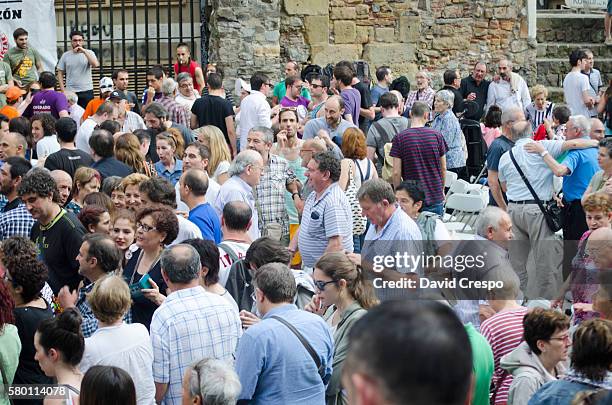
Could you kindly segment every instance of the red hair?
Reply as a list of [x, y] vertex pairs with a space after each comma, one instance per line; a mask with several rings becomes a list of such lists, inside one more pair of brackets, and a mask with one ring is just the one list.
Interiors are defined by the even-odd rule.
[[14, 316], [13, 311], [15, 304], [11, 293], [5, 282], [0, 281], [0, 332], [3, 328], [4, 324], [8, 323], [13, 324], [14, 322]]

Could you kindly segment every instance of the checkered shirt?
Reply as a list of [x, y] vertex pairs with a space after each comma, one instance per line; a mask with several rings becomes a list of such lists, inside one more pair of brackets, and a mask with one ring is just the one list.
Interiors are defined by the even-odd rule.
[[168, 405], [181, 405], [183, 374], [187, 367], [195, 361], [205, 358], [213, 358], [233, 362], [234, 357], [241, 331], [241, 324], [238, 314], [223, 297], [205, 291], [201, 286], [172, 292], [154, 313], [150, 327], [151, 338], [154, 352], [153, 377], [155, 382], [168, 384], [168, 390], [162, 403]]
[[268, 223], [277, 223], [282, 225], [282, 236], [289, 235], [289, 218], [286, 203], [285, 195], [286, 185], [296, 180], [296, 176], [293, 170], [285, 159], [279, 156], [270, 154], [268, 163], [265, 167], [260, 181], [255, 190], [256, 206], [259, 213], [259, 228], [261, 232]]
[[190, 127], [190, 122], [187, 115], [186, 110], [172, 98], [164, 96], [155, 101], [161, 104], [168, 112], [170, 120], [176, 124], [182, 125], [188, 128]]
[[[89, 337], [99, 328], [98, 321], [94, 315], [86, 298], [89, 293], [93, 290], [94, 283], [90, 283], [89, 285], [82, 287], [79, 291], [77, 301], [75, 305], [83, 319], [81, 326], [84, 337]], [[127, 323], [132, 323], [131, 314], [131, 310], [128, 311], [124, 317], [124, 321]]]
[[0, 214], [0, 240], [5, 240], [13, 236], [21, 236], [29, 239], [32, 226], [35, 222], [31, 215], [27, 209], [25, 204], [22, 201], [17, 207], [9, 211]]
[[433, 109], [433, 103], [435, 95], [435, 91], [430, 87], [428, 87], [421, 92], [420, 94], [418, 90], [410, 91], [406, 99], [405, 105], [407, 109], [411, 109], [415, 101], [419, 101], [427, 103]]

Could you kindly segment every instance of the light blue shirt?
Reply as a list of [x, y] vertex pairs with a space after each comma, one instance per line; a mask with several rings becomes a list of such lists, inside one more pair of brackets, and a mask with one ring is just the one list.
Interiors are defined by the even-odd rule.
[[[543, 202], [551, 200], [553, 195], [553, 172], [550, 170], [542, 157], [535, 153], [529, 153], [524, 149], [524, 145], [529, 142], [533, 142], [532, 138], [524, 138], [516, 141], [515, 146], [511, 149], [518, 164], [538, 196]], [[499, 182], [506, 182], [508, 199], [513, 201], [534, 200], [533, 196], [518, 173], [510, 157], [509, 152], [505, 152], [502, 156], [499, 162], [498, 170]], [[551, 141], [545, 140], [540, 142], [549, 153], [555, 158], [560, 155], [562, 151], [563, 141]]]
[[444, 113], [436, 115], [432, 123], [432, 128], [440, 132], [443, 136], [448, 146], [448, 150], [446, 155], [447, 167], [451, 169], [458, 168], [466, 166], [466, 161], [463, 153], [462, 142], [463, 133], [458, 120], [450, 108]]
[[303, 140], [315, 138], [319, 130], [323, 129], [329, 133], [331, 139], [337, 138], [341, 139], [345, 130], [349, 128], [356, 128], [356, 125], [344, 119], [342, 119], [338, 126], [334, 130], [328, 125], [325, 116], [320, 118], [312, 119], [305, 126], [303, 136]]
[[175, 163], [174, 167], [172, 171], [168, 170], [160, 160], [155, 165], [155, 169], [160, 177], [164, 178], [172, 183], [173, 187], [178, 182], [182, 174], [183, 170], [183, 162], [179, 159], [175, 159]]
[[[332, 334], [330, 328], [320, 316], [299, 309], [294, 304], [287, 304], [271, 310], [263, 317], [262, 321], [248, 328], [244, 333], [238, 345], [235, 368], [242, 385], [242, 391], [238, 400], [250, 400], [250, 404], [281, 405], [289, 404], [312, 405], [325, 405], [325, 385], [331, 376], [334, 347]], [[320, 377], [314, 360], [293, 332], [280, 322], [270, 318], [272, 315], [281, 317], [293, 325], [309, 343], [318, 355], [321, 363], [325, 366], [325, 383]]]
[[220, 218], [221, 218], [225, 204], [232, 201], [242, 201], [248, 204], [252, 211], [251, 226], [247, 232], [253, 241], [260, 237], [260, 233], [258, 225], [258, 213], [255, 204], [255, 200], [252, 187], [236, 174], [224, 182], [220, 189], [213, 206]]
[[562, 163], [565, 166], [570, 170], [570, 174], [564, 177], [563, 182], [563, 196], [566, 201], [572, 201], [581, 199], [588, 186], [591, 179], [600, 168], [597, 161], [598, 155], [598, 148], [589, 148], [585, 149], [571, 150], [565, 158]]

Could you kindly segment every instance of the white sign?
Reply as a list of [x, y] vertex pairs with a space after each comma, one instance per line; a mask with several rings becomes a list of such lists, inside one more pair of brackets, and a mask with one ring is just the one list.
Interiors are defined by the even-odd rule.
[[56, 30], [56, 22], [54, 0], [13, 0], [5, 2], [0, 1], [2, 7], [0, 9], [0, 36], [1, 44], [0, 53], [3, 57], [9, 45], [11, 47], [15, 46], [13, 35], [14, 30], [18, 28], [24, 28], [28, 33], [28, 42], [29, 46], [37, 50], [42, 57], [43, 69], [54, 72], [57, 63]]
[[565, 2], [567, 7], [572, 8], [581, 8], [602, 9], [606, 9], [608, 0], [566, 0]]

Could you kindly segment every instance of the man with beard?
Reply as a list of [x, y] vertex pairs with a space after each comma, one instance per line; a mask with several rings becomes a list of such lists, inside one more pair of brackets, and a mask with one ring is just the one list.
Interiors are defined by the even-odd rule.
[[269, 236], [277, 240], [281, 240], [286, 246], [289, 242], [289, 219], [285, 201], [285, 195], [283, 187], [279, 187], [281, 181], [292, 195], [299, 193], [300, 184], [288, 163], [284, 158], [270, 153], [274, 137], [273, 131], [265, 127], [253, 127], [249, 133], [247, 139], [247, 145], [248, 149], [256, 151], [263, 157], [263, 167], [260, 181], [255, 187], [256, 210], [258, 210], [259, 228], [263, 236]]
[[[186, 147], [183, 157], [183, 171], [194, 169], [197, 170], [202, 171], [208, 179], [208, 187], [205, 196], [206, 200], [212, 204], [215, 201], [220, 189], [220, 185], [213, 179], [209, 177], [206, 170], [208, 166], [210, 157], [210, 149], [198, 142], [195, 142]], [[180, 185], [178, 181], [175, 186], [177, 205], [177, 211], [188, 212], [189, 210], [188, 206], [181, 200], [180, 193]]]
[[504, 111], [513, 107], [517, 107], [523, 110], [531, 103], [531, 97], [525, 80], [518, 74], [512, 71], [512, 62], [508, 59], [501, 59], [498, 64], [498, 68], [499, 78], [490, 83], [487, 94], [487, 100], [486, 109], [493, 105], [497, 105]]
[[[74, 31], [70, 34], [72, 50], [65, 52], [60, 59], [57, 66], [57, 75], [60, 91], [69, 90], [75, 92], [78, 97], [78, 103], [81, 107], [86, 108], [88, 102], [94, 98], [92, 74], [91, 69], [100, 66], [94, 51], [83, 48], [84, 40], [83, 33], [79, 31]], [[66, 79], [66, 83], [64, 87], [64, 75]]]
[[193, 136], [189, 130], [185, 126], [174, 123], [169, 118], [168, 111], [160, 103], [154, 102], [143, 108], [144, 112], [144, 120], [150, 135], [150, 141], [148, 156], [153, 162], [160, 161], [156, 151], [156, 136], [170, 128], [175, 128], [181, 131], [185, 145], [189, 145], [194, 141]]
[[71, 290], [76, 289], [81, 279], [78, 273], [79, 264], [76, 259], [86, 230], [77, 218], [71, 213], [62, 208], [55, 202], [59, 199], [56, 185], [48, 171], [41, 169], [34, 169], [24, 176], [18, 190], [20, 196], [35, 221], [31, 231], [30, 238], [36, 245], [39, 253], [39, 257], [46, 265], [49, 270], [49, 284], [56, 296], [63, 285], [68, 285]]
[[7, 159], [0, 169], [0, 191], [7, 199], [7, 203], [2, 210], [0, 214], [0, 240], [4, 240], [14, 236], [29, 237], [34, 220], [19, 197], [17, 192], [23, 176], [31, 169], [31, 164], [23, 158], [14, 156]]
[[9, 64], [13, 73], [13, 78], [17, 85], [22, 88], [28, 86], [31, 82], [36, 81], [38, 76], [37, 72], [41, 72], [43, 69], [41, 56], [36, 49], [28, 46], [28, 32], [22, 28], [18, 28], [14, 31], [13, 35], [16, 46], [9, 49], [7, 53], [4, 57], [4, 62]]
[[343, 99], [339, 96], [330, 96], [325, 104], [325, 117], [318, 118], [311, 120], [305, 125], [303, 137], [304, 140], [313, 138], [319, 135], [320, 130], [324, 130], [336, 144], [341, 145], [342, 137], [345, 130], [349, 128], [356, 128], [357, 126], [353, 123], [342, 118], [345, 111], [345, 107]]

